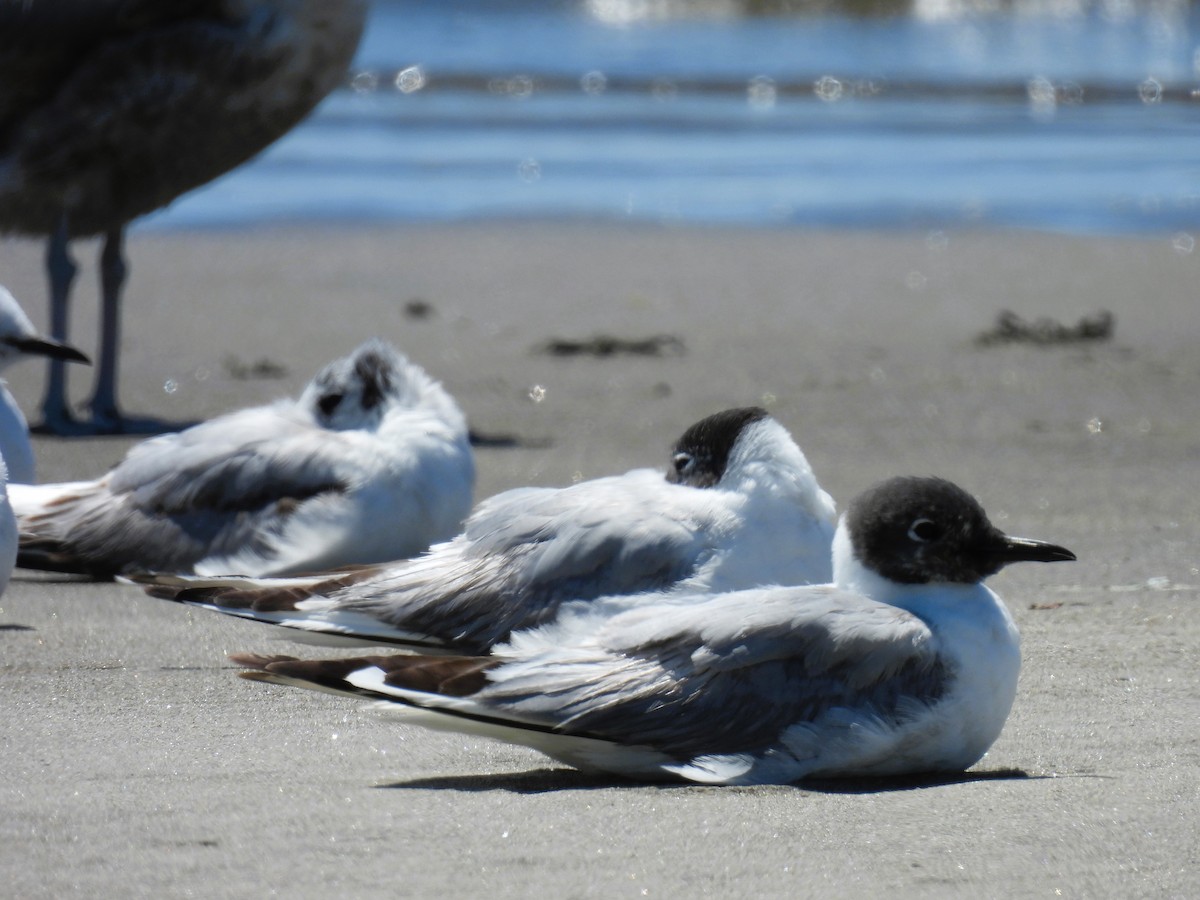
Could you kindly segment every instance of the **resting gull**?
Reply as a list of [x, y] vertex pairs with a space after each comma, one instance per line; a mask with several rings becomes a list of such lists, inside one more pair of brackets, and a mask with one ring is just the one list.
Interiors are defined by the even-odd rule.
[[787, 783], [809, 777], [876, 776], [963, 770], [979, 760], [999, 735], [1015, 698], [1020, 659], [1018, 632], [1009, 611], [981, 581], [1011, 562], [1072, 560], [1075, 555], [1058, 545], [1006, 536], [992, 525], [974, 497], [944, 479], [904, 478], [887, 481], [860, 496], [841, 520], [834, 544], [834, 583], [822, 586], [761, 588], [691, 597], [649, 596], [638, 607], [599, 622], [571, 618], [515, 635], [490, 656], [437, 658], [403, 655], [319, 661], [237, 654], [233, 661], [254, 669], [245, 677], [373, 699], [375, 709], [402, 721], [527, 745], [572, 766], [650, 780], [680, 779], [715, 784]]
[[105, 577], [132, 570], [278, 575], [410, 557], [457, 533], [471, 505], [474, 469], [465, 416], [440, 384], [388, 344], [372, 339], [348, 356], [326, 365], [298, 398], [226, 414], [177, 433], [158, 436], [136, 445], [116, 467], [96, 481], [12, 487], [11, 496], [21, 529], [20, 566]]
[[518, 488], [488, 499], [473, 512], [463, 533], [415, 560], [356, 571], [325, 579], [201, 581], [167, 577], [149, 578], [155, 595], [282, 627], [281, 636], [316, 643], [352, 642], [400, 646], [422, 653], [484, 653], [512, 632], [554, 620], [562, 607], [583, 607], [598, 615], [609, 615], [631, 596], [650, 591], [723, 591], [760, 585], [820, 583], [829, 580], [836, 514], [833, 500], [820, 488], [805, 457], [786, 429], [759, 407], [726, 410], [695, 423], [676, 441], [667, 478], [660, 470], [642, 469], [559, 488]]

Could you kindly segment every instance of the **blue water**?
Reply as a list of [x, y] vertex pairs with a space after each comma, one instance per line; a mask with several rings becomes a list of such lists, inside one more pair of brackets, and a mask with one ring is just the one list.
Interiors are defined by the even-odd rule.
[[[348, 86], [331, 96], [312, 118], [253, 162], [150, 219], [148, 228], [241, 227], [267, 222], [424, 222], [523, 218], [758, 226], [947, 227], [959, 225], [1018, 227], [1077, 233], [1147, 233], [1200, 229], [1200, 139], [1199, 16], [1186, 4], [1147, 11], [1119, 2], [1083, 13], [1057, 6], [1057, 13], [886, 17], [712, 16], [613, 23], [574, 2], [377, 2]], [[594, 9], [637, 9], [656, 0], [593, 0]]]

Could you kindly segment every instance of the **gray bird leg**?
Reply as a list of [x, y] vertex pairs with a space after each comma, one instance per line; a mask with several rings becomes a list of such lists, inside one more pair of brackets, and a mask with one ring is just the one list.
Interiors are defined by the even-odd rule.
[[110, 428], [120, 431], [121, 417], [118, 408], [116, 393], [118, 355], [120, 347], [120, 299], [128, 269], [123, 253], [123, 226], [109, 229], [106, 234], [100, 261], [100, 272], [102, 311], [99, 356], [94, 393], [89, 403], [95, 424], [101, 429]]
[[[71, 288], [78, 269], [70, 253], [67, 219], [64, 214], [47, 245], [46, 264], [50, 286], [50, 335], [59, 341], [67, 341], [69, 318], [68, 311]], [[64, 360], [51, 358], [49, 362], [46, 389], [41, 405], [44, 429], [53, 433], [61, 433], [72, 430], [73, 420], [67, 399], [66, 365]]]

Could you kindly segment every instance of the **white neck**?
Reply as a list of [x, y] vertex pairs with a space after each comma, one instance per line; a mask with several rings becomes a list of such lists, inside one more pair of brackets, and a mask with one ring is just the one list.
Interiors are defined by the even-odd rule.
[[[405, 360], [402, 377], [405, 384], [403, 395], [397, 402], [399, 408], [408, 408], [421, 413], [432, 412], [438, 419], [446, 424], [453, 433], [460, 433], [465, 438], [467, 434], [467, 422], [461, 408], [439, 381], [412, 362]], [[395, 417], [399, 424], [404, 421], [404, 417]]]
[[833, 582], [838, 588], [893, 605], [904, 605], [893, 602], [903, 595], [905, 586], [891, 581], [864, 566], [855, 554], [847, 525], [846, 516], [842, 515], [838, 523], [833, 542]]
[[805, 456], [784, 427], [768, 417], [756, 423], [745, 433], [728, 461], [719, 486], [751, 495], [761, 492], [782, 493], [801, 505], [816, 519], [832, 527], [836, 519], [836, 506], [829, 494], [821, 489]]

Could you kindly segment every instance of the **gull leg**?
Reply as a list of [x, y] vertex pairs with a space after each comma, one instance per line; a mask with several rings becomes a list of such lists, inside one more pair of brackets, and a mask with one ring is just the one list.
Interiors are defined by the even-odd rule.
[[[59, 341], [66, 341], [69, 321], [68, 312], [70, 293], [78, 269], [70, 253], [67, 219], [64, 214], [47, 244], [46, 263], [50, 287], [50, 335]], [[65, 360], [50, 358], [48, 366], [47, 383], [41, 406], [43, 422], [39, 429], [53, 433], [68, 433], [74, 430], [75, 423], [67, 401], [67, 381]]]
[[121, 295], [128, 271], [123, 249], [124, 227], [116, 227], [107, 231], [100, 259], [102, 315], [98, 366], [94, 392], [89, 403], [92, 414], [91, 433], [110, 434], [155, 434], [181, 427], [189, 423], [172, 423], [154, 418], [126, 416], [120, 412], [117, 397], [118, 367], [120, 349], [121, 307]]
[[116, 392], [118, 356], [120, 347], [120, 300], [128, 269], [123, 252], [123, 227], [117, 227], [107, 231], [100, 259], [101, 300], [102, 304], [101, 329], [95, 389], [89, 404], [97, 430], [121, 431], [121, 416], [118, 408]]

